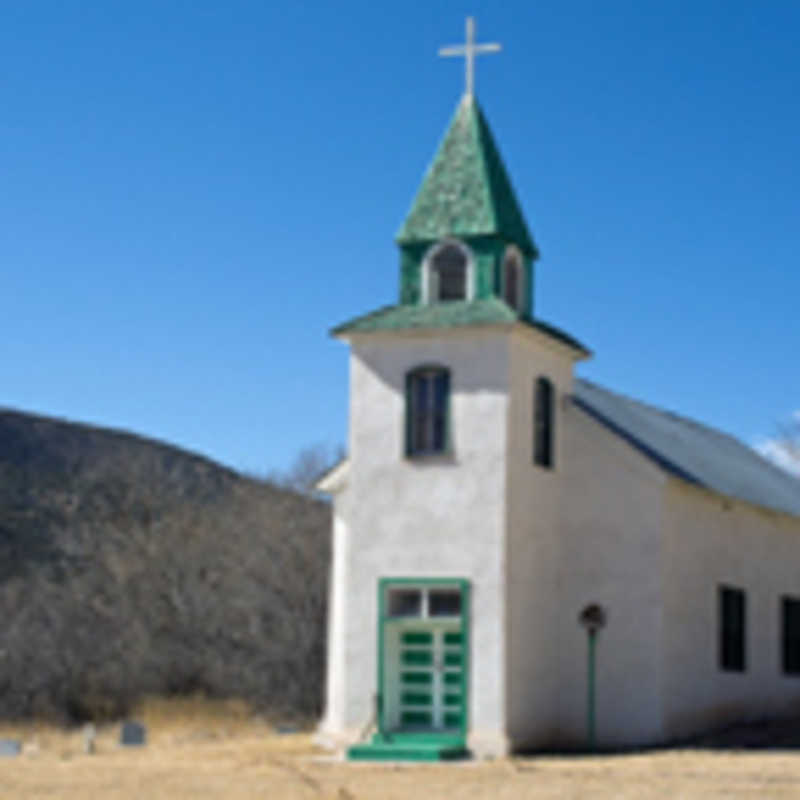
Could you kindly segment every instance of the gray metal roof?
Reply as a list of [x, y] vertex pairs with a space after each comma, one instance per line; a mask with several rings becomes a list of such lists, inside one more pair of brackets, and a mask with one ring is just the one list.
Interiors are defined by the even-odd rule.
[[588, 381], [576, 379], [574, 403], [672, 474], [682, 479], [732, 498], [736, 498], [770, 509], [800, 516], [800, 480], [774, 465], [734, 437], [674, 414], [614, 393]]

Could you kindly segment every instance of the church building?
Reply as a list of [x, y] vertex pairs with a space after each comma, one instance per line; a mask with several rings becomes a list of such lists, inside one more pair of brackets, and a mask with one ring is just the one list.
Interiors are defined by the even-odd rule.
[[[393, 759], [492, 756], [530, 749], [643, 746], [680, 740], [736, 722], [800, 713], [800, 482], [728, 435], [576, 377], [575, 366], [592, 356], [586, 344], [540, 319], [534, 304], [536, 245], [470, 80], [399, 233], [399, 301], [338, 326], [332, 334], [350, 345], [348, 457], [317, 484], [334, 498], [333, 559], [330, 595], [326, 708], [318, 737], [356, 758]], [[468, 69], [477, 47], [468, 36]]]

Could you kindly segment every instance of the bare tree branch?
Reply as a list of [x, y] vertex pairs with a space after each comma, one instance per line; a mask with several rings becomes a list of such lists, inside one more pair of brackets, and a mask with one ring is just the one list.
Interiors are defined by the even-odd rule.
[[340, 446], [335, 448], [322, 444], [317, 444], [301, 450], [289, 468], [286, 472], [274, 471], [267, 476], [269, 480], [279, 486], [310, 495], [314, 495], [314, 488], [318, 480], [327, 472], [344, 458], [344, 448]]

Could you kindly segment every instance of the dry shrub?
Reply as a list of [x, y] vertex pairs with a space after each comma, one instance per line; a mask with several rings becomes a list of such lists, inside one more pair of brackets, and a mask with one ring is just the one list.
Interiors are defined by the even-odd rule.
[[[129, 713], [143, 695], [176, 696], [201, 693], [211, 698], [237, 697], [274, 715], [303, 719], [319, 714], [322, 702], [330, 512], [328, 504], [265, 482], [248, 479], [181, 451], [129, 437], [91, 430], [92, 447], [61, 423], [67, 430], [38, 429], [39, 441], [27, 442], [17, 463], [0, 462], [0, 543], [11, 549], [0, 584], [0, 716], [7, 718], [41, 716], [71, 721], [116, 719]], [[41, 447], [59, 444], [58, 456], [42, 462]], [[34, 542], [22, 548], [14, 542]]]

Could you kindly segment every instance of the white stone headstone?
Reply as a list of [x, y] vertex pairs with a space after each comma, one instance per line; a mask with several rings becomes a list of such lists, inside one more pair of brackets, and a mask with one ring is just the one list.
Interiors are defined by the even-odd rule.
[[93, 754], [95, 750], [96, 729], [95, 725], [90, 723], [85, 726], [83, 730], [83, 736], [84, 754]]

